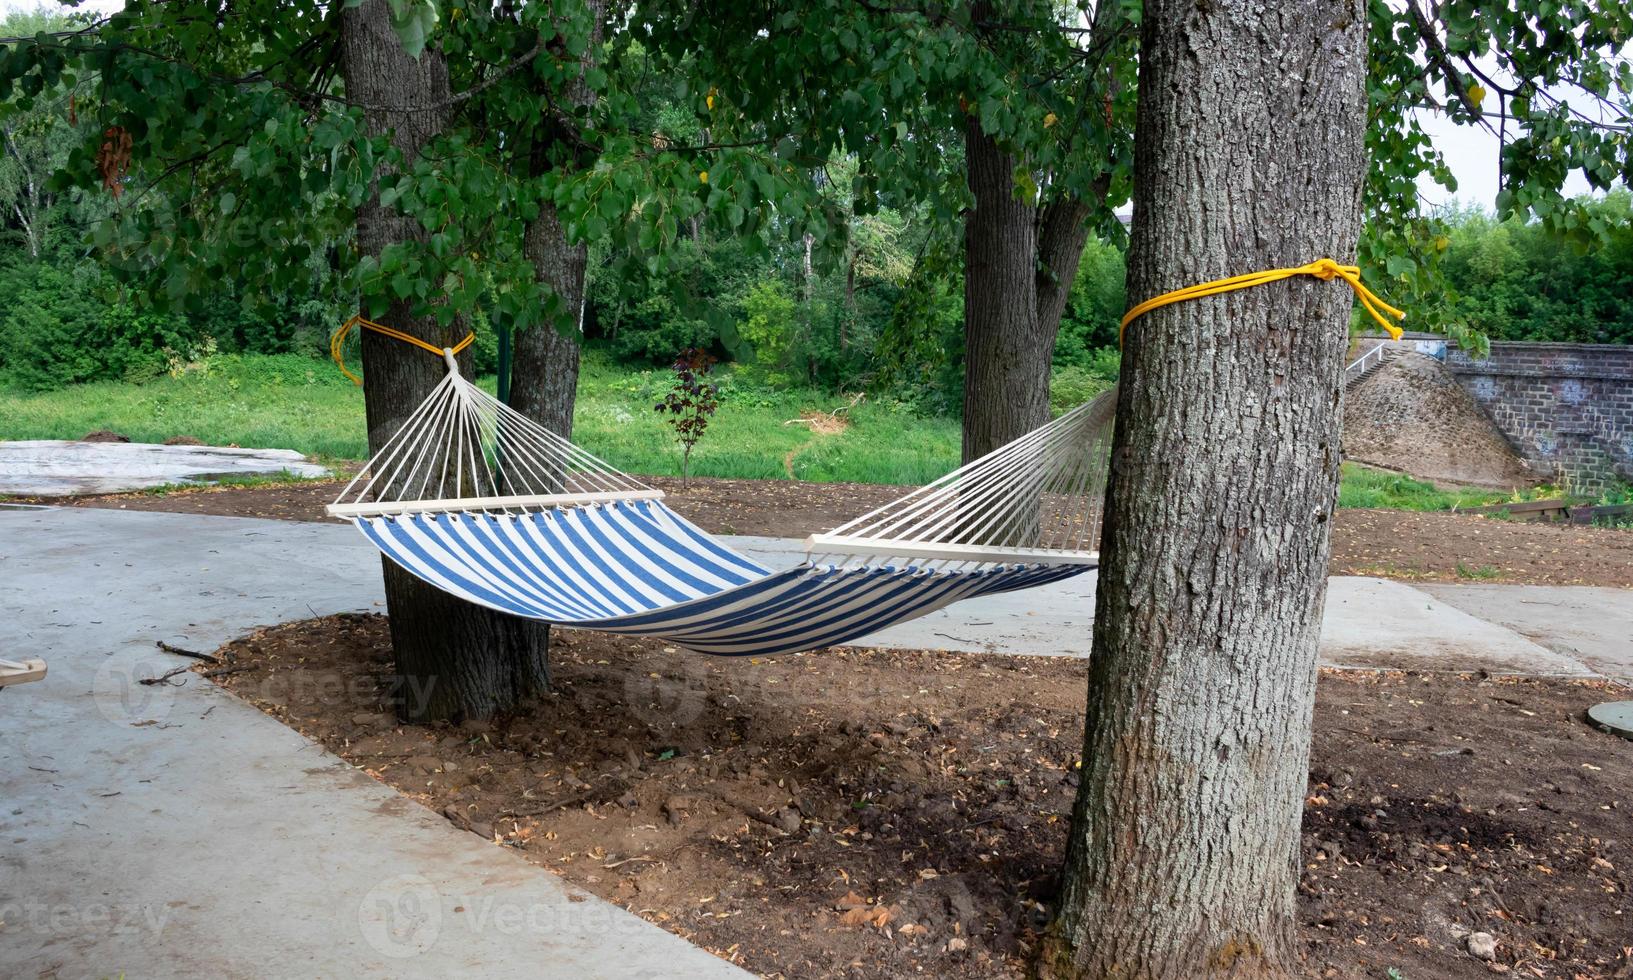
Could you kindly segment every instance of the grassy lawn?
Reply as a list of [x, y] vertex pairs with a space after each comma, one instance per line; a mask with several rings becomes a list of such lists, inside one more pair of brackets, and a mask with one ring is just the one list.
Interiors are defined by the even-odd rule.
[[[355, 460], [367, 457], [362, 393], [327, 362], [296, 356], [217, 356], [206, 369], [143, 384], [97, 383], [37, 395], [0, 391], [0, 439], [74, 439], [96, 429], [109, 429], [141, 442], [159, 442], [186, 434], [210, 444], [293, 449], [327, 460]], [[799, 480], [922, 484], [955, 466], [960, 452], [957, 421], [922, 417], [898, 405], [864, 402], [843, 415], [849, 424], [843, 433], [823, 435], [792, 419], [842, 408], [848, 400], [819, 391], [772, 389], [728, 368], [720, 371], [721, 407], [692, 457], [694, 475], [783, 480], [791, 471]], [[609, 365], [592, 355], [584, 364], [575, 419], [575, 441], [620, 468], [636, 474], [679, 475], [680, 450], [654, 408], [669, 384], [668, 371], [634, 371]]]
[[[37, 395], [0, 391], [0, 439], [78, 438], [95, 429], [110, 429], [145, 443], [187, 434], [209, 444], [292, 449], [332, 462], [366, 457], [362, 394], [327, 362], [296, 356], [217, 356], [206, 369], [143, 384], [97, 383]], [[813, 389], [774, 389], [729, 366], [718, 372], [722, 406], [692, 456], [694, 475], [731, 478], [786, 479], [920, 485], [950, 470], [958, 461], [960, 435], [957, 420], [919, 416], [901, 405], [866, 401], [843, 413], [844, 431], [824, 435], [799, 419], [844, 408], [848, 400]], [[679, 475], [680, 450], [654, 407], [669, 385], [668, 371], [619, 368], [591, 354], [582, 370], [575, 421], [575, 441], [620, 468], [635, 474]], [[1446, 491], [1400, 474], [1345, 463], [1339, 506], [1429, 511], [1458, 509], [1514, 499], [1508, 494], [1489, 491]]]
[[1414, 511], [1442, 511], [1475, 507], [1512, 501], [1515, 497], [1507, 492], [1475, 489], [1442, 490], [1429, 483], [1401, 474], [1346, 462], [1342, 467], [1339, 507], [1392, 509]]

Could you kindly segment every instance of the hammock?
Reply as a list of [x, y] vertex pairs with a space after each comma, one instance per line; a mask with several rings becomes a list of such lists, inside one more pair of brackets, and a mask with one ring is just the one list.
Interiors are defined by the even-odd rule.
[[654, 637], [707, 654], [762, 655], [810, 650], [838, 644], [969, 598], [1039, 586], [1096, 568], [1101, 496], [1104, 489], [1113, 397], [1102, 396], [928, 485], [806, 543], [807, 561], [794, 568], [776, 571], [726, 546], [665, 506], [662, 491], [647, 486], [509, 408], [460, 375], [450, 355], [448, 375], [327, 509], [331, 515], [349, 520], [394, 563], [440, 589], [487, 608], [559, 625]]

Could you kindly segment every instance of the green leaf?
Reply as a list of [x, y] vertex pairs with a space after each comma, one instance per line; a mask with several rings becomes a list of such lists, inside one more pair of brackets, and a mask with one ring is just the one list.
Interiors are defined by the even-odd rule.
[[392, 26], [407, 53], [416, 59], [423, 53], [429, 36], [438, 21], [438, 14], [434, 0], [390, 0]]

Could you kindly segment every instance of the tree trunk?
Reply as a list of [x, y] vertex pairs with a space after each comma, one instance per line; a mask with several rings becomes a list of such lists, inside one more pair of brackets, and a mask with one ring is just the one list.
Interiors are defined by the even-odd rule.
[[571, 438], [577, 379], [579, 374], [587, 259], [587, 247], [569, 243], [551, 204], [542, 205], [540, 216], [527, 229], [524, 246], [541, 282], [548, 284], [560, 300], [564, 314], [570, 318], [565, 333], [560, 324], [542, 324], [517, 333], [514, 339], [514, 359], [510, 406], [566, 438]]
[[[1352, 297], [1346, 287], [1305, 277], [1164, 307], [1131, 324], [1126, 340], [1094, 631], [1082, 778], [1070, 832], [1060, 908], [1040, 965], [1049, 976], [1153, 978], [1296, 975], [1295, 892], [1331, 515], [1339, 477], [1340, 378]], [[1136, 156], [1135, 216], [1127, 277], [1131, 302], [1222, 276], [1353, 255], [1361, 222], [1366, 53], [1364, 5], [1281, 0], [1256, 5], [1152, 0], [1144, 6]]]
[[[1033, 430], [1048, 420], [1052, 358], [1061, 320], [1088, 236], [1092, 208], [1103, 203], [1110, 186], [1112, 163], [1108, 158], [1082, 198], [1058, 191], [1042, 206], [1016, 199], [1014, 173], [1021, 161], [1004, 151], [970, 117], [965, 138], [967, 181], [976, 204], [966, 220], [965, 311], [965, 366], [963, 458], [967, 463]], [[1125, 9], [1118, 3], [1097, 3], [1087, 49], [1105, 51], [1127, 24]], [[1108, 75], [1101, 85], [1115, 86], [1115, 78]], [[1085, 98], [1100, 90], [1091, 85]]]
[[[382, 559], [388, 610], [399, 681], [395, 706], [401, 719], [419, 722], [486, 717], [548, 687], [545, 626], [469, 604], [418, 580], [387, 559]], [[410, 159], [446, 125], [449, 86], [445, 64], [433, 50], [411, 59], [391, 27], [388, 0], [369, 0], [342, 13], [343, 69], [348, 97], [369, 106], [366, 120], [372, 133], [391, 133], [393, 142]], [[377, 452], [444, 376], [444, 362], [419, 349], [365, 330], [361, 333], [370, 452]], [[425, 231], [416, 220], [383, 207], [373, 195], [358, 210], [358, 244], [363, 254], [376, 255], [392, 243], [423, 238]], [[414, 316], [408, 304], [393, 302], [384, 319], [390, 325], [439, 345], [457, 342], [465, 327], [440, 328], [432, 316]], [[469, 369], [470, 354], [462, 355], [462, 369]]]
[[968, 186], [976, 201], [965, 224], [965, 354], [963, 458], [967, 463], [1047, 422], [1049, 366], [1058, 318], [1046, 325], [1038, 315], [1036, 287], [1037, 242], [1036, 207], [1015, 197], [1014, 172], [1019, 162], [982, 131], [974, 116], [967, 123], [965, 147]]
[[968, 185], [976, 202], [965, 225], [965, 362], [963, 458], [967, 463], [1041, 426], [1049, 419], [1049, 387], [1054, 347], [1061, 319], [1088, 235], [1089, 206], [1070, 195], [1057, 198], [1040, 208], [1015, 197], [1014, 172], [1019, 162], [981, 131], [973, 117], [967, 125], [965, 146]]

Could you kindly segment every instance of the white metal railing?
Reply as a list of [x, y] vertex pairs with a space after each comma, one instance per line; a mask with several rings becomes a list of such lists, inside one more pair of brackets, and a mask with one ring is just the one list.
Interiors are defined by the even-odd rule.
[[1362, 376], [1374, 366], [1382, 361], [1385, 357], [1386, 345], [1381, 343], [1376, 345], [1344, 369], [1344, 380], [1346, 384]]

